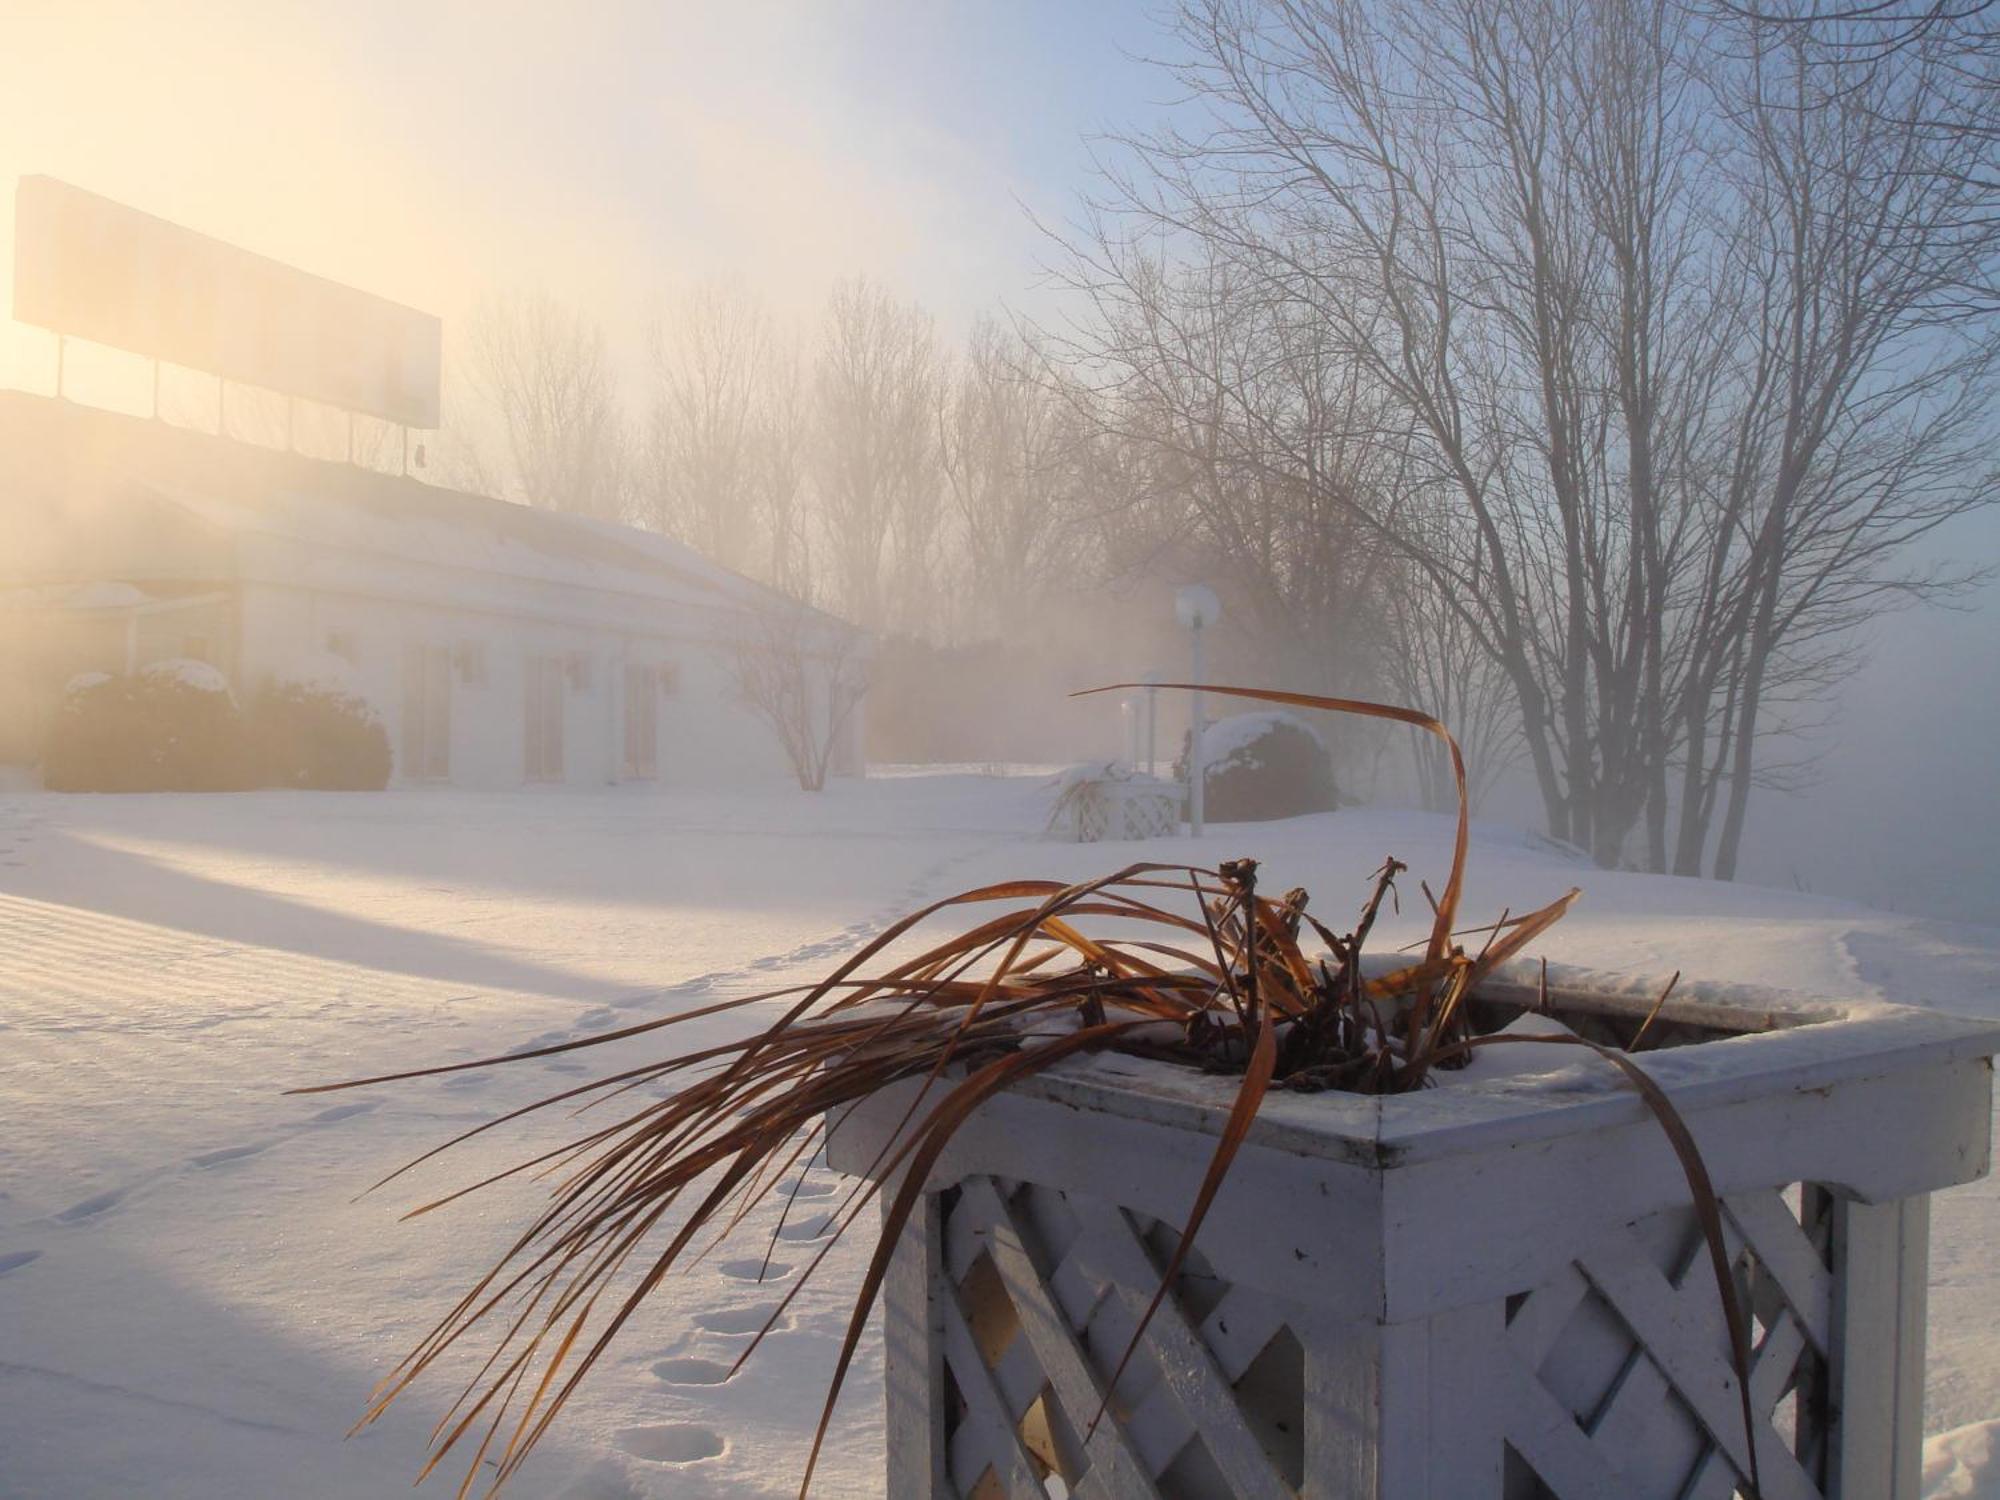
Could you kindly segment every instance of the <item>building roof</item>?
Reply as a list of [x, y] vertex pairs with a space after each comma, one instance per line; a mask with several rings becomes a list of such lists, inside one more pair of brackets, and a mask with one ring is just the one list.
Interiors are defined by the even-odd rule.
[[0, 526], [24, 543], [0, 561], [0, 582], [21, 586], [109, 577], [162, 583], [209, 581], [238, 571], [243, 539], [265, 537], [308, 549], [328, 549], [503, 579], [664, 597], [684, 605], [752, 609], [783, 597], [666, 537], [619, 524], [551, 511], [351, 465], [275, 450], [172, 425], [28, 393], [0, 391]]

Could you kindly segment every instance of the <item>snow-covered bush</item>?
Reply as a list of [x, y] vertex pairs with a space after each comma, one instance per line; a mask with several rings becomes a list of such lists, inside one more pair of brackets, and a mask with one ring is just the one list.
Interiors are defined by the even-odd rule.
[[391, 743], [378, 715], [368, 701], [345, 689], [344, 680], [324, 671], [287, 673], [258, 693], [251, 704], [250, 727], [258, 779], [269, 785], [318, 790], [380, 790], [388, 784], [392, 767]]
[[209, 663], [190, 658], [167, 658], [149, 664], [141, 669], [140, 676], [146, 683], [169, 693], [182, 691], [198, 694], [214, 695], [227, 699], [231, 696], [228, 680], [220, 670]]
[[75, 676], [66, 685], [44, 751], [43, 778], [46, 788], [58, 791], [115, 790], [125, 777], [133, 739], [129, 731], [132, 715], [130, 684], [127, 680], [92, 671]]
[[276, 674], [277, 681], [283, 684], [322, 692], [355, 695], [353, 667], [346, 658], [333, 651], [308, 652], [294, 658]]
[[44, 753], [44, 785], [58, 791], [203, 791], [236, 789], [247, 783], [242, 719], [224, 676], [207, 663], [177, 658], [154, 663], [132, 676], [83, 673], [68, 684]]
[[[1233, 715], [1211, 724], [1204, 738], [1204, 810], [1206, 818], [1220, 822], [1268, 820], [1333, 809], [1338, 803], [1330, 753], [1317, 734], [1298, 717], [1278, 710]], [[1176, 778], [1185, 782], [1189, 773], [1187, 735], [1175, 765]]]

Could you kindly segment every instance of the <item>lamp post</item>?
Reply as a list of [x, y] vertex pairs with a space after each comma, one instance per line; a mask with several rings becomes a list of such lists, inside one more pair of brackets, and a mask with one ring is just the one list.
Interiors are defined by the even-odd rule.
[[1201, 687], [1205, 680], [1204, 631], [1219, 620], [1221, 612], [1220, 602], [1213, 590], [1204, 584], [1184, 585], [1176, 591], [1175, 606], [1177, 621], [1191, 634], [1192, 674], [1190, 681], [1195, 685], [1191, 697], [1189, 751], [1189, 820], [1191, 837], [1202, 837], [1205, 787], [1205, 762], [1203, 754], [1204, 696]]
[[1152, 776], [1157, 774], [1156, 733], [1157, 725], [1157, 685], [1161, 679], [1159, 671], [1150, 671], [1145, 676], [1145, 713], [1144, 744], [1146, 775]]

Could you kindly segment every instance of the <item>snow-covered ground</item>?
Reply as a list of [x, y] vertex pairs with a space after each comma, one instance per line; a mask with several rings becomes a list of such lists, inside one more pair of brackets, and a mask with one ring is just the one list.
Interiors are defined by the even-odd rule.
[[[595, 1053], [325, 1097], [284, 1097], [284, 1087], [482, 1055], [599, 1030], [811, 975], [912, 904], [1003, 875], [1083, 876], [1133, 857], [1259, 856], [1271, 888], [1305, 884], [1325, 914], [1348, 914], [1384, 854], [1441, 877], [1450, 825], [1418, 814], [1359, 811], [1214, 831], [1202, 845], [1072, 846], [1038, 840], [1051, 794], [1039, 778], [953, 775], [885, 778], [802, 793], [257, 795], [105, 798], [0, 795], [0, 1498], [48, 1500], [383, 1496], [406, 1493], [430, 1425], [455, 1391], [439, 1379], [356, 1439], [341, 1438], [372, 1382], [501, 1249], [533, 1189], [482, 1195], [452, 1211], [399, 1225], [401, 1208], [549, 1145], [564, 1122], [491, 1134], [382, 1194], [353, 1201], [374, 1177], [456, 1130], [617, 1062]], [[589, 1500], [791, 1494], [859, 1268], [861, 1245], [843, 1245], [747, 1369], [719, 1379], [780, 1291], [731, 1258], [677, 1276], [627, 1330], [511, 1494]], [[1551, 959], [2000, 1012], [2000, 930], [1935, 923], [1784, 892], [1591, 870], [1534, 837], [1487, 828], [1475, 843], [1467, 915], [1525, 909], [1580, 883], [1586, 897], [1543, 945]], [[1927, 1494], [2000, 1498], [2000, 1342], [2000, 1193], [1989, 1182], [1941, 1197], [1935, 1207]], [[879, 1362], [869, 1350], [850, 1385], [815, 1494], [862, 1497], [879, 1491]], [[794, 1272], [815, 1242], [790, 1238], [776, 1260]], [[804, 1192], [827, 1197], [833, 1181], [814, 1168]], [[737, 1021], [694, 1022], [693, 1041]]]

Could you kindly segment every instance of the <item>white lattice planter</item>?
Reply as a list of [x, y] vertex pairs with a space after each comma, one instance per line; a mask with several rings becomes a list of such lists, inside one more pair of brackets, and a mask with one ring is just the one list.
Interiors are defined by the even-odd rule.
[[[1222, 1190], [1189, 1261], [1089, 1441], [1083, 1438], [1205, 1169], [1234, 1081], [1123, 1058], [1067, 1064], [981, 1108], [940, 1162], [883, 1287], [891, 1497], [1309, 1497], [1313, 1500], [1692, 1500], [1740, 1493], [1747, 1468], [1741, 1410], [1719, 1298], [1680, 1166], [1641, 1099], [1580, 1065], [1561, 1075], [1391, 1097], [1273, 1094]], [[1930, 1193], [1987, 1171], [1995, 1026], [1927, 1011], [1824, 1004], [1757, 990], [1682, 990], [1668, 1037], [1646, 1060], [1693, 1130], [1723, 1202], [1735, 1277], [1754, 1319], [1751, 1388], [1765, 1500], [1917, 1500]], [[1571, 972], [1552, 975], [1553, 1009], [1584, 1035], [1628, 1036], [1658, 987]], [[910, 1101], [894, 1090], [844, 1120], [830, 1145], [834, 1166], [864, 1173]], [[1533, 999], [1533, 975], [1518, 969], [1482, 990], [1487, 1023]]]
[[1078, 783], [1066, 796], [1063, 809], [1068, 833], [1075, 841], [1139, 840], [1178, 835], [1186, 792], [1181, 784], [1139, 776], [1116, 778], [1094, 778]]

